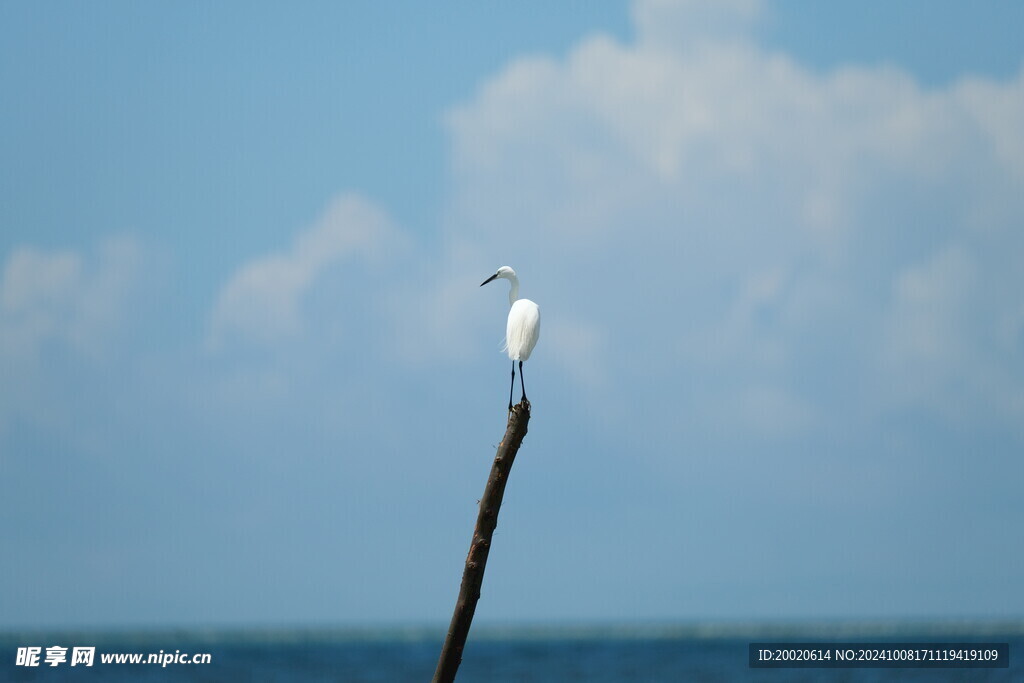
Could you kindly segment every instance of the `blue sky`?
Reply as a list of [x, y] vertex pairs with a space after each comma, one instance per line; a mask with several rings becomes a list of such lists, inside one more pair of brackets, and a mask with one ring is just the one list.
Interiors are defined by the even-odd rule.
[[1024, 617], [1024, 552], [1015, 540], [1024, 521], [1024, 304], [1020, 257], [1024, 250], [1024, 49], [1014, 32], [1024, 19], [1019, 3], [893, 2], [864, 5], [642, 0], [631, 3], [394, 3], [105, 3], [95, 6], [0, 3], [0, 520], [0, 627], [448, 622], [479, 498], [503, 424], [508, 364], [499, 351], [507, 302], [501, 286], [477, 287], [501, 264], [513, 265], [545, 316], [541, 340], [526, 368], [535, 414], [506, 496], [477, 618], [492, 622], [841, 618]]

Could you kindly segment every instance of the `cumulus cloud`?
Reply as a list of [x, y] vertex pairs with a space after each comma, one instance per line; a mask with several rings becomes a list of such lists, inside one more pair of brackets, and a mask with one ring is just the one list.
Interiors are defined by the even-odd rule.
[[30, 246], [18, 247], [7, 256], [0, 281], [0, 355], [9, 359], [35, 359], [46, 342], [59, 342], [78, 352], [90, 354], [102, 353], [102, 343], [120, 324], [126, 313], [126, 304], [132, 287], [136, 284], [142, 262], [142, 249], [132, 238], [114, 238], [101, 243], [93, 255], [73, 250], [49, 251]]
[[289, 247], [241, 265], [220, 290], [210, 318], [207, 342], [210, 349], [217, 349], [230, 339], [250, 341], [260, 344], [270, 344], [301, 334], [304, 326], [303, 307], [304, 297], [325, 274], [348, 258], [370, 260], [378, 259], [386, 250], [394, 248], [402, 241], [386, 214], [370, 202], [355, 194], [347, 194], [335, 199], [315, 223], [297, 235]]
[[531, 57], [513, 61], [446, 115], [453, 148], [454, 195], [447, 235], [451, 251], [503, 255], [503, 261], [533, 273], [546, 313], [572, 312], [573, 325], [605, 343], [612, 387], [657, 375], [689, 379], [678, 386], [711, 385], [727, 394], [720, 406], [739, 406], [733, 417], [762, 432], [767, 423], [796, 432], [812, 427], [809, 405], [868, 416], [893, 395], [891, 367], [911, 358], [898, 393], [926, 410], [937, 409], [956, 385], [933, 383], [938, 366], [978, 386], [972, 400], [990, 407], [1022, 394], [1020, 300], [1024, 277], [1010, 253], [1024, 253], [1022, 171], [1024, 164], [1024, 71], [1004, 82], [969, 75], [943, 87], [926, 87], [899, 68], [847, 66], [823, 73], [758, 44], [751, 29], [761, 16], [761, 3], [643, 0], [634, 3], [635, 40], [625, 43], [601, 34], [584, 38], [563, 58]]
[[693, 43], [745, 35], [762, 14], [764, 8], [761, 0], [637, 0], [633, 3], [631, 14], [640, 42], [649, 47], [655, 46], [673, 50], [684, 49]]
[[99, 368], [116, 359], [137, 300], [134, 294], [142, 279], [145, 254], [139, 243], [131, 237], [105, 239], [92, 250], [50, 250], [27, 245], [14, 248], [0, 263], [0, 374], [3, 378], [0, 394], [0, 442], [10, 424], [22, 419], [50, 430], [68, 413], [64, 410], [65, 399], [76, 391], [71, 380], [61, 373], [65, 361], [78, 368]]

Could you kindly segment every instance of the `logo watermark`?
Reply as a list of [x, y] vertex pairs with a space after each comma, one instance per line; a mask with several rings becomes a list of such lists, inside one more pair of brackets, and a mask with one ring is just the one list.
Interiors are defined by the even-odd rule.
[[[28, 646], [16, 648], [15, 666], [34, 667], [45, 666], [56, 667], [61, 665], [93, 667], [97, 660], [96, 646], [73, 646], [54, 645], [50, 646]], [[208, 653], [200, 653], [192, 654], [178, 650], [167, 652], [161, 649], [158, 653], [99, 653], [98, 664], [122, 664], [159, 665], [163, 668], [172, 665], [211, 664], [212, 656]]]

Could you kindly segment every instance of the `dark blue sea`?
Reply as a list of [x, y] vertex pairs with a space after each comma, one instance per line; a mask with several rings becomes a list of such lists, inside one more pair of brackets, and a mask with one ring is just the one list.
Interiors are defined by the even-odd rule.
[[[676, 681], [831, 681], [857, 683], [893, 681], [1024, 681], [1024, 623], [983, 624], [853, 625], [844, 624], [763, 626], [721, 625], [509, 628], [481, 627], [470, 634], [457, 682]], [[28, 631], [0, 633], [0, 681], [276, 681], [283, 682], [332, 681], [377, 682], [430, 681], [436, 664], [444, 632], [436, 628], [384, 629], [317, 629], [181, 630], [106, 632], [87, 631], [65, 632]], [[762, 642], [832, 642], [1009, 643], [1009, 668], [891, 669], [867, 668], [827, 669], [758, 669], [748, 666], [748, 644]], [[169, 658], [209, 654], [209, 663], [102, 663], [101, 655], [136, 654]], [[74, 647], [95, 647], [93, 665], [71, 664]], [[28, 666], [24, 649], [19, 663], [19, 648], [38, 647], [38, 666]], [[47, 652], [60, 661], [54, 667], [46, 663]]]

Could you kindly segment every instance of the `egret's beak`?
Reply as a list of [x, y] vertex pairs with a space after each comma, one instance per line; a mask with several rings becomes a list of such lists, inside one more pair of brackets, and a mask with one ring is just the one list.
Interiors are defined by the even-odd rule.
[[496, 273], [483, 282], [480, 286], [482, 286], [494, 280], [498, 277], [497, 273]]

